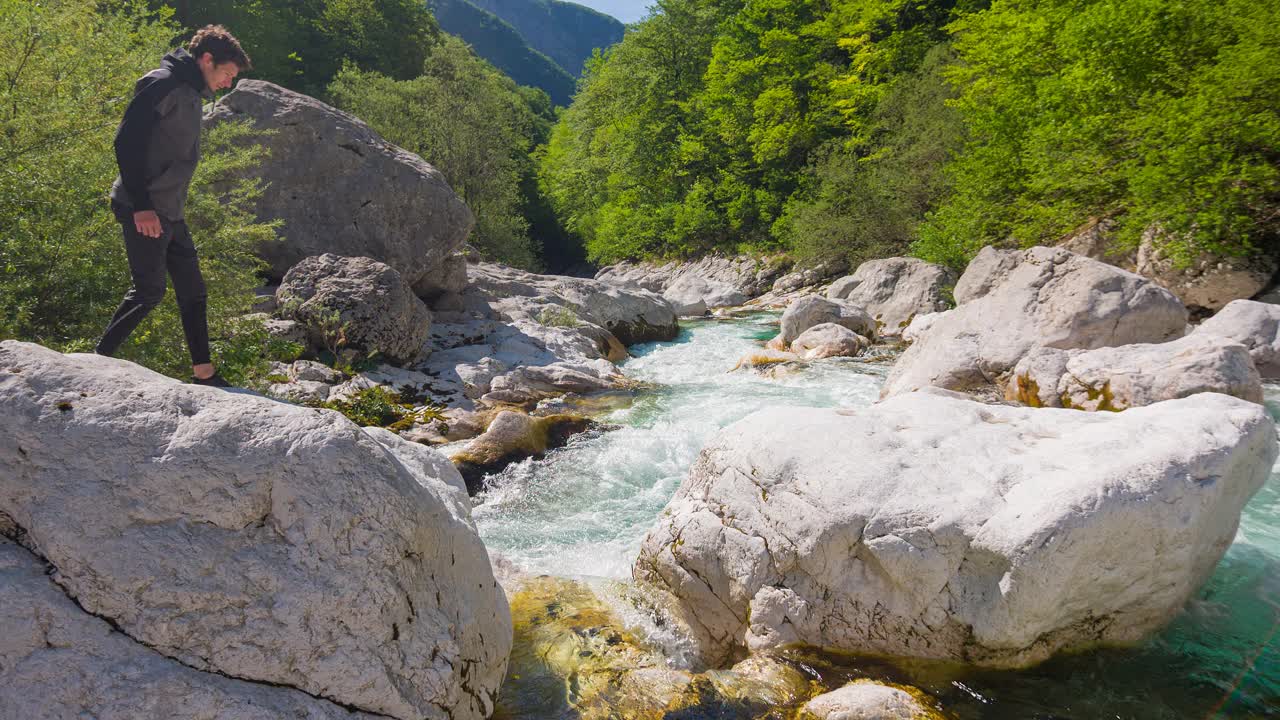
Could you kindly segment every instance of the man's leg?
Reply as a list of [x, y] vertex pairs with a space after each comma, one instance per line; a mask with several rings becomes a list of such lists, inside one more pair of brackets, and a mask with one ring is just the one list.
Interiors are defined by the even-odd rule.
[[197, 378], [209, 378], [215, 373], [211, 362], [207, 321], [207, 292], [198, 261], [198, 254], [185, 222], [172, 223], [174, 237], [168, 247], [166, 258], [168, 272], [172, 279], [188, 348], [192, 359], [193, 372]]
[[171, 229], [166, 227], [160, 238], [151, 238], [139, 234], [131, 221], [121, 223], [127, 256], [133, 283], [111, 320], [96, 348], [98, 354], [113, 356], [119, 346], [146, 316], [163, 298], [166, 287], [166, 249], [172, 238]]

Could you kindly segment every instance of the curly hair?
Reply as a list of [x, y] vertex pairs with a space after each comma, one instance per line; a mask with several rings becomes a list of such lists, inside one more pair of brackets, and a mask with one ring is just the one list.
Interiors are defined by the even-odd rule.
[[221, 25], [207, 25], [195, 33], [188, 45], [188, 52], [194, 57], [199, 58], [205, 52], [210, 53], [215, 64], [223, 64], [229, 62], [236, 64], [241, 71], [247, 71], [251, 69], [251, 63], [249, 58], [242, 48], [238, 40]]

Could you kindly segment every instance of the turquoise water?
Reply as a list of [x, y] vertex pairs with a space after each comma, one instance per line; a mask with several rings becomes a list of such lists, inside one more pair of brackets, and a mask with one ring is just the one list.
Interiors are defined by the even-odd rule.
[[[474, 516], [487, 545], [531, 572], [568, 576], [628, 577], [642, 539], [687, 473], [704, 442], [719, 429], [761, 408], [783, 405], [819, 407], [871, 405], [890, 366], [849, 360], [824, 361], [799, 371], [768, 376], [748, 371], [729, 372], [743, 354], [759, 347], [757, 338], [770, 336], [777, 315], [760, 315], [738, 320], [689, 322], [675, 341], [636, 347], [623, 368], [629, 376], [652, 383], [655, 389], [641, 393], [632, 406], [606, 417], [616, 429], [579, 438], [546, 458], [514, 465], [491, 480], [493, 488], [479, 499]], [[914, 685], [933, 695], [942, 707], [962, 719], [1180, 720], [1184, 718], [1280, 718], [1280, 465], [1245, 509], [1237, 538], [1207, 584], [1170, 627], [1140, 647], [1061, 657], [1026, 671], [981, 671], [948, 665], [842, 658], [836, 665], [815, 661], [815, 673], [880, 677]], [[1280, 384], [1267, 387], [1268, 408], [1280, 421]]]

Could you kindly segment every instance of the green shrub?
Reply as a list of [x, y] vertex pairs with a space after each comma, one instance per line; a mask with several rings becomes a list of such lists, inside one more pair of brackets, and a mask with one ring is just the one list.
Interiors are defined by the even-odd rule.
[[313, 403], [312, 406], [338, 411], [358, 425], [384, 427], [396, 431], [408, 429], [415, 424], [425, 424], [429, 422], [444, 422], [440, 407], [428, 406], [415, 411], [412, 405], [403, 403], [399, 394], [382, 386], [374, 386], [357, 391], [349, 399]]
[[[64, 352], [92, 349], [131, 282], [120, 228], [107, 206], [106, 195], [117, 170], [111, 141], [138, 77], [157, 66], [175, 32], [167, 11], [152, 13], [141, 2], [109, 2], [0, 0], [0, 76], [7, 80], [0, 84], [0, 336], [32, 341]], [[250, 167], [264, 157], [261, 146], [243, 142], [253, 134], [245, 125], [227, 124], [205, 134], [205, 157], [194, 180], [186, 212], [209, 291], [209, 318], [214, 360], [232, 382], [244, 382], [265, 371], [266, 359], [294, 355], [294, 348], [268, 341], [260, 323], [239, 318], [251, 310], [260, 262], [253, 252], [258, 243], [274, 239], [273, 225], [256, 222], [250, 209], [259, 187], [251, 181], [227, 182], [228, 174]], [[174, 377], [188, 377], [190, 364], [175, 302], [167, 297], [120, 350], [122, 356]]]

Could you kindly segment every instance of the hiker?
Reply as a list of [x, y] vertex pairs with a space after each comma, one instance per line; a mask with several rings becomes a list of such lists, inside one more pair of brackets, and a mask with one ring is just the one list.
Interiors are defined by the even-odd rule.
[[250, 69], [250, 61], [237, 40], [221, 25], [208, 25], [196, 33], [185, 50], [179, 48], [165, 55], [160, 67], [139, 79], [113, 142], [120, 172], [110, 191], [111, 209], [122, 226], [132, 283], [95, 349], [98, 354], [111, 356], [148, 313], [162, 301], [166, 288], [166, 273], [171, 277], [193, 366], [193, 383], [217, 387], [230, 387], [211, 364], [206, 313], [206, 289], [198, 262], [197, 252], [184, 219], [184, 208], [191, 180], [200, 158], [202, 99], [212, 99], [214, 91], [230, 87], [239, 72]]

